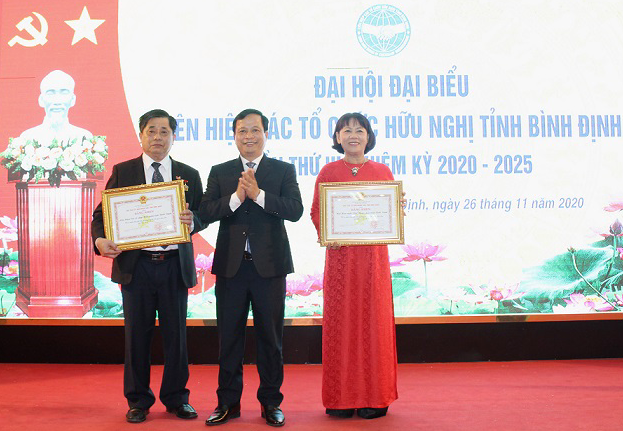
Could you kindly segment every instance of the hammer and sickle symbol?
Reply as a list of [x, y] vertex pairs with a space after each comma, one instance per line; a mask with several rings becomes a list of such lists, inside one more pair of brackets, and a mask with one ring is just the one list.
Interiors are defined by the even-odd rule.
[[16, 28], [21, 31], [24, 30], [32, 36], [32, 39], [25, 39], [19, 36], [14, 36], [8, 43], [11, 48], [17, 43], [25, 47], [33, 47], [39, 45], [44, 45], [47, 41], [46, 37], [48, 32], [48, 25], [46, 19], [41, 15], [36, 12], [33, 13], [39, 21], [41, 29], [39, 30], [32, 25], [33, 19], [31, 16], [23, 18], [20, 22], [16, 24]]

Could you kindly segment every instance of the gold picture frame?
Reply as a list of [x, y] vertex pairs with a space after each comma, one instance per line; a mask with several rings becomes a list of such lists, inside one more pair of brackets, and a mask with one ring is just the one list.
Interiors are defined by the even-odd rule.
[[164, 182], [102, 190], [102, 207], [106, 239], [112, 240], [122, 250], [129, 250], [190, 242], [190, 235], [188, 226], [180, 221], [180, 213], [184, 210], [186, 205], [184, 192], [185, 188], [183, 179], [169, 182]]
[[329, 244], [344, 245], [361, 245], [404, 244], [404, 216], [401, 203], [402, 193], [402, 181], [365, 181], [363, 182], [336, 182], [319, 184], [320, 228], [320, 242], [323, 247]]

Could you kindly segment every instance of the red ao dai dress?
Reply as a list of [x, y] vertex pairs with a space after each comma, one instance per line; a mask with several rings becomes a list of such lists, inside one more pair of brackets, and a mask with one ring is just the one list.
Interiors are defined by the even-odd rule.
[[[397, 397], [396, 373], [397, 367], [394, 312], [388, 250], [386, 245], [373, 246], [344, 246], [337, 250], [326, 249], [324, 277], [324, 299], [322, 349], [323, 372], [322, 377], [322, 397], [324, 406], [329, 409], [382, 408], [389, 406]], [[325, 165], [317, 177], [311, 215], [315, 227], [319, 232], [319, 211], [318, 184], [324, 182], [381, 181], [395, 179], [386, 165], [368, 160], [353, 177], [351, 169], [360, 165], [347, 164], [342, 160]]]

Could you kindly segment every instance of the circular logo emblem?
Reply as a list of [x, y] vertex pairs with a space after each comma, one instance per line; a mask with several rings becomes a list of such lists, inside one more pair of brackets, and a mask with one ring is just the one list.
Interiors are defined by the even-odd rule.
[[410, 24], [405, 14], [399, 9], [390, 5], [384, 4], [373, 6], [364, 11], [358, 20], [356, 30], [358, 40], [360, 44], [368, 53], [381, 57], [388, 57], [393, 56], [402, 51], [409, 41], [411, 33]]

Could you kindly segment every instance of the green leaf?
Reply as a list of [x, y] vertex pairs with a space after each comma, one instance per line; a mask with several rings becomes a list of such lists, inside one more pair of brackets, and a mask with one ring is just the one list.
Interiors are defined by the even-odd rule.
[[411, 274], [404, 272], [393, 272], [392, 275], [392, 289], [394, 297], [400, 296], [409, 291], [413, 290], [417, 288], [424, 288], [420, 284], [412, 279]]
[[411, 291], [394, 298], [394, 310], [395, 316], [400, 317], [427, 316], [434, 316], [447, 314], [447, 308], [450, 304], [444, 304], [445, 301], [438, 302], [438, 301], [427, 297], [417, 296], [415, 292]]
[[603, 279], [601, 283], [602, 287], [606, 290], [614, 290], [619, 289], [623, 281], [623, 271], [619, 271], [611, 271], [611, 275], [614, 272], [614, 274], [607, 278]]
[[17, 288], [18, 286], [18, 277], [14, 277], [0, 276], [0, 290], [4, 290], [8, 293], [13, 294]]
[[18, 252], [13, 250], [13, 249], [8, 248], [6, 249], [0, 249], [0, 262], [4, 261], [2, 260], [5, 259], [9, 261], [12, 260], [18, 261]]
[[123, 310], [122, 305], [117, 302], [113, 301], [100, 301], [91, 309], [93, 318], [104, 318], [123, 317]]
[[464, 315], [467, 314], [495, 314], [497, 310], [498, 306], [496, 301], [486, 301], [482, 303], [473, 303], [461, 300], [456, 302], [455, 303], [452, 309], [452, 314]]
[[187, 315], [188, 318], [205, 318], [203, 319], [212, 318], [216, 318], [216, 308], [214, 303], [202, 303], [204, 304], [199, 304], [192, 306], [189, 304]]
[[13, 292], [9, 293], [3, 290], [0, 290], [0, 314], [4, 315], [8, 314], [14, 305], [16, 296]]
[[497, 313], [500, 314], [518, 313], [529, 312], [529, 309], [525, 306], [520, 304], [520, 300], [502, 300], [499, 301]]
[[[578, 269], [584, 278], [597, 289], [600, 283], [599, 276], [607, 267], [613, 253], [612, 245], [605, 245], [601, 247], [590, 247], [576, 251], [574, 255], [567, 251], [546, 261], [540, 266], [525, 269], [520, 289], [525, 292], [524, 299], [535, 302], [559, 300], [577, 291], [583, 291], [589, 293], [594, 293], [578, 273], [574, 266], [574, 256]], [[611, 276], [619, 275], [620, 269], [612, 268]], [[595, 245], [603, 245], [599, 243]]]

